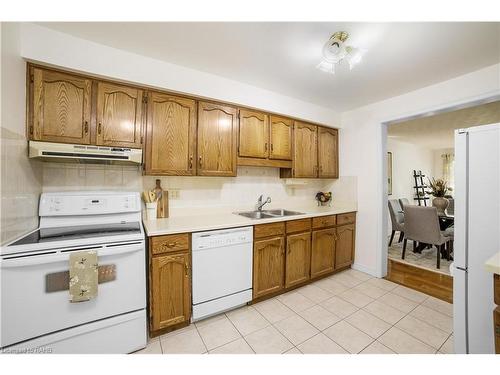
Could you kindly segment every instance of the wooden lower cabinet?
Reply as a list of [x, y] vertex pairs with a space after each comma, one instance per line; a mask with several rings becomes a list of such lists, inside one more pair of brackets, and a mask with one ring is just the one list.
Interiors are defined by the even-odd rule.
[[354, 257], [355, 239], [355, 224], [350, 224], [337, 227], [336, 245], [335, 254], [335, 269], [344, 268], [342, 267], [350, 266], [353, 262]]
[[176, 254], [153, 256], [150, 263], [150, 325], [151, 331], [158, 331], [185, 322], [189, 322], [191, 314], [191, 293], [190, 270], [190, 257], [188, 252]]
[[335, 261], [336, 235], [336, 228], [328, 228], [330, 229], [316, 230], [312, 232], [311, 266], [311, 279], [330, 273], [334, 270]]
[[253, 298], [263, 297], [262, 296], [280, 291], [284, 286], [284, 272], [285, 250], [284, 237], [280, 236], [262, 240], [258, 240], [254, 242], [253, 262]]
[[287, 288], [306, 282], [310, 277], [311, 242], [311, 235], [310, 231], [305, 233], [295, 234], [287, 236], [286, 253], [285, 283], [285, 287]]

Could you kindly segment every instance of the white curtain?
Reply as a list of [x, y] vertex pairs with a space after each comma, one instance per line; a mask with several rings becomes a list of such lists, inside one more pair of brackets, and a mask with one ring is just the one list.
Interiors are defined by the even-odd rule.
[[454, 154], [450, 153], [446, 153], [441, 155], [443, 163], [442, 164], [443, 168], [442, 173], [443, 179], [448, 182], [448, 186], [454, 188]]

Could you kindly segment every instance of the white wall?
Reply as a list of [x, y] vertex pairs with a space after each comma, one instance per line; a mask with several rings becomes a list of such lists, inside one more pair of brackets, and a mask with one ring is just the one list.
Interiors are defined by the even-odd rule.
[[385, 180], [385, 159], [386, 147], [385, 143], [386, 129], [381, 123], [404, 118], [421, 113], [452, 106], [494, 95], [500, 95], [500, 63], [466, 75], [351, 111], [342, 114], [341, 121], [343, 130], [340, 134], [341, 155], [340, 164], [343, 174], [357, 176], [358, 196], [358, 208], [356, 242], [356, 257], [354, 267], [378, 276], [384, 276], [386, 272], [386, 263], [387, 239], [385, 235], [387, 231], [387, 211], [386, 207], [387, 191]]
[[[393, 153], [393, 180], [392, 195], [389, 196], [389, 199], [394, 199], [407, 198], [412, 204], [415, 194], [413, 172], [415, 170], [421, 170], [423, 174], [431, 178], [435, 176], [434, 167], [434, 154], [433, 150], [421, 147], [410, 143], [398, 141], [392, 138], [388, 138], [387, 143], [387, 151]], [[423, 182], [426, 182], [425, 177]]]
[[25, 133], [25, 103], [26, 65], [20, 56], [20, 31], [19, 24], [11, 23], [1, 23], [1, 125], [0, 129], [1, 147], [1, 179], [0, 242], [4, 243], [38, 226], [38, 199], [41, 188], [42, 171], [39, 162], [30, 161], [27, 157], [27, 145]]
[[29, 23], [21, 23], [21, 55], [26, 59], [41, 63], [48, 64], [91, 74], [170, 90], [258, 108], [272, 112], [279, 113], [321, 123], [335, 127], [340, 127], [340, 115], [333, 110], [229, 79], [142, 56], [84, 40], [37, 25]]

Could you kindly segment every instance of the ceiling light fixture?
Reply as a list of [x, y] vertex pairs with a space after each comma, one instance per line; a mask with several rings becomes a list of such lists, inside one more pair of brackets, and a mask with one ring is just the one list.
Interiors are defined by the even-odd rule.
[[322, 61], [315, 67], [325, 72], [333, 74], [335, 73], [335, 65], [340, 64], [344, 59], [348, 62], [350, 70], [361, 61], [364, 51], [358, 48], [346, 45], [345, 43], [349, 36], [348, 32], [343, 31], [335, 32], [325, 44], [322, 51], [323, 57]]

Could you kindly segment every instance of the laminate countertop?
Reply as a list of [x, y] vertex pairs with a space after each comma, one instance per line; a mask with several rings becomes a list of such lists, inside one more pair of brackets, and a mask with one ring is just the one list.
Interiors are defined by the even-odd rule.
[[500, 252], [498, 252], [492, 257], [488, 259], [485, 263], [485, 267], [487, 271], [492, 273], [499, 274], [500, 276]]
[[[345, 205], [347, 206], [317, 207], [312, 206], [306, 207], [282, 207], [288, 210], [301, 212], [304, 214], [290, 216], [261, 219], [251, 219], [229, 212], [216, 212], [212, 213], [208, 212], [200, 213], [196, 215], [176, 216], [168, 218], [150, 220], [144, 219], [143, 222], [146, 233], [149, 237], [153, 236], [191, 232], [196, 232], [247, 226], [300, 219], [339, 214], [358, 211], [355, 205]], [[244, 210], [238, 210], [234, 212], [240, 212]]]

